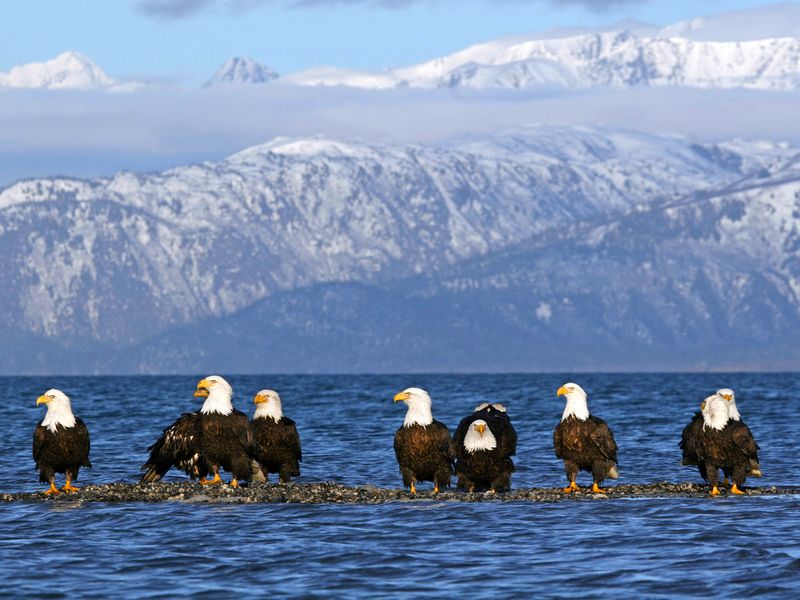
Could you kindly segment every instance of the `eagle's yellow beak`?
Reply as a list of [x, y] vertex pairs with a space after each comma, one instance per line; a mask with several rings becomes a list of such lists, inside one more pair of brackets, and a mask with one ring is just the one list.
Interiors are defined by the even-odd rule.
[[700, 406], [700, 409], [701, 411], [704, 410], [706, 403], [707, 402], [703, 401]]
[[204, 379], [198, 382], [196, 391], [194, 393], [194, 397], [200, 397], [205, 398], [209, 396], [209, 387], [215, 382]]
[[394, 402], [404, 401], [409, 399], [411, 395], [411, 394], [407, 392], [400, 392], [394, 396]]
[[566, 395], [570, 393], [570, 391], [567, 387], [563, 386], [561, 386], [557, 391], [557, 397], [559, 397], [562, 395]]
[[268, 402], [269, 398], [267, 396], [261, 395], [256, 395], [254, 398], [254, 404], [258, 404]]
[[486, 425], [484, 424], [479, 424], [474, 428], [482, 435], [483, 435], [486, 429]]
[[45, 404], [50, 403], [51, 399], [45, 395], [42, 395], [38, 397], [36, 402], [37, 406], [41, 404]]
[[723, 394], [722, 396], [726, 401], [730, 401], [732, 398], [733, 397], [729, 394]]

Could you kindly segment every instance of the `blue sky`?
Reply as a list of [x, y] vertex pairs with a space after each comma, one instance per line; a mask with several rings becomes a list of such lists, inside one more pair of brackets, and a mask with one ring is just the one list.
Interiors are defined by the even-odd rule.
[[3, 0], [0, 4], [0, 22], [4, 23], [0, 44], [0, 71], [22, 63], [48, 59], [65, 50], [77, 50], [89, 56], [114, 78], [163, 79], [191, 83], [203, 80], [230, 55], [250, 56], [286, 73], [321, 64], [370, 69], [409, 64], [446, 54], [475, 43], [502, 36], [528, 33], [557, 27], [598, 26], [629, 17], [661, 26], [701, 15], [771, 4], [756, 0], [300, 0], [299, 7], [288, 0]]

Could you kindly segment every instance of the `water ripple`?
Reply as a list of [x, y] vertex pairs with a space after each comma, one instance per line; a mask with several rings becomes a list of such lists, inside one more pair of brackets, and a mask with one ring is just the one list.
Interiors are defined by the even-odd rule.
[[[248, 595], [427, 597], [442, 594], [476, 597], [596, 597], [636, 593], [647, 598], [746, 594], [768, 597], [794, 597], [800, 581], [799, 499], [795, 497], [718, 498], [659, 498], [557, 503], [402, 503], [374, 506], [333, 505], [71, 504], [15, 504], [1, 507], [0, 541], [5, 587], [17, 596], [50, 597], [100, 596], [229, 598]], [[399, 481], [391, 438], [404, 415], [391, 400], [394, 392], [413, 384], [429, 388], [437, 417], [452, 426], [475, 405], [487, 399], [507, 404], [521, 438], [513, 485], [520, 487], [564, 485], [563, 469], [552, 453], [552, 431], [563, 405], [553, 392], [566, 379], [576, 379], [589, 391], [592, 410], [610, 422], [620, 446], [621, 482], [698, 481], [696, 471], [680, 467], [677, 443], [681, 429], [704, 396], [722, 386], [735, 388], [740, 409], [762, 445], [763, 485], [797, 485], [795, 403], [798, 375], [636, 375], [551, 375], [231, 377], [238, 407], [250, 412], [250, 392], [269, 386], [281, 390], [287, 413], [297, 421], [304, 444], [303, 481], [327, 480], [397, 488]], [[134, 481], [149, 444], [179, 414], [198, 406], [191, 396], [197, 377], [156, 377], [79, 378], [0, 378], [0, 420], [3, 424], [0, 452], [6, 458], [0, 479], [3, 492], [39, 489], [30, 454], [31, 432], [40, 415], [34, 399], [49, 386], [64, 388], [91, 429], [93, 470], [81, 473], [81, 482]]]

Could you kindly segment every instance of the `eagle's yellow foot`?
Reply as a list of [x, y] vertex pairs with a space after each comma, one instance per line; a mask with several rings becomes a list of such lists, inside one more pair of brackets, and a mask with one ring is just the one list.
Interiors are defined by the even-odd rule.
[[222, 479], [217, 472], [212, 480], [201, 480], [201, 483], [205, 485], [218, 485], [222, 483]]
[[594, 493], [605, 494], [608, 492], [607, 491], [599, 487], [598, 483], [594, 481], [592, 488], [592, 492]]
[[730, 489], [730, 493], [732, 494], [739, 495], [743, 495], [747, 493], [739, 489], [737, 485], [734, 483], [732, 487]]
[[71, 484], [71, 482], [67, 481], [65, 485], [63, 486], [62, 490], [66, 493], [73, 493], [79, 491], [79, 488], [76, 487]]
[[710, 495], [713, 497], [720, 495], [720, 492], [717, 486], [713, 486], [710, 492]]
[[410, 492], [412, 495], [416, 495], [416, 491], [415, 484], [412, 482], [410, 485]]
[[208, 483], [208, 481], [205, 477], [201, 477], [199, 480], [199, 483], [202, 485], [204, 485]]
[[439, 489], [438, 484], [435, 484], [433, 492], [435, 493], [439, 493]]
[[579, 487], [575, 481], [571, 481], [569, 486], [563, 489], [562, 491], [566, 493], [570, 493], [572, 492], [579, 491]]
[[55, 495], [59, 494], [59, 491], [55, 484], [51, 482], [50, 487], [50, 488], [43, 493], [46, 495]]
[[231, 487], [235, 488], [240, 487], [236, 478], [235, 478], [231, 480], [230, 485]]

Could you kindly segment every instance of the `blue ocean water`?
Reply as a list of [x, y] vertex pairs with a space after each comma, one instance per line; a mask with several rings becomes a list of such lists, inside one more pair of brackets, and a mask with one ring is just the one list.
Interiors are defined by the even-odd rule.
[[[4, 584], [0, 593], [15, 596], [233, 597], [242, 595], [349, 596], [426, 596], [440, 594], [480, 597], [596, 597], [635, 592], [646, 598], [743, 594], [794, 597], [800, 584], [800, 497], [755, 496], [713, 499], [620, 499], [544, 504], [505, 502], [466, 503], [419, 501], [367, 506], [341, 505], [66, 504], [24, 503], [0, 505], [0, 553]], [[564, 405], [554, 394], [559, 385], [572, 379], [588, 390], [592, 412], [610, 422], [620, 448], [620, 483], [699, 481], [696, 470], [681, 467], [677, 445], [681, 430], [705, 396], [724, 386], [735, 389], [740, 410], [760, 443], [763, 478], [749, 482], [760, 486], [798, 485], [796, 403], [799, 374], [663, 374], [287, 376], [231, 376], [237, 407], [251, 413], [253, 392], [268, 386], [281, 392], [286, 414], [297, 421], [303, 443], [302, 482], [329, 481], [399, 488], [400, 480], [392, 449], [393, 433], [403, 420], [404, 407], [392, 403], [394, 393], [413, 384], [430, 390], [436, 418], [452, 427], [480, 401], [504, 402], [520, 435], [513, 487], [551, 487], [565, 485], [562, 466], [552, 453], [552, 432]], [[34, 406], [37, 395], [56, 386], [71, 395], [74, 410], [91, 429], [93, 470], [83, 470], [78, 484], [136, 480], [148, 446], [181, 412], [197, 409], [198, 401], [191, 396], [199, 376], [1, 378], [0, 492], [40, 490], [31, 456], [31, 434], [44, 409]]]

